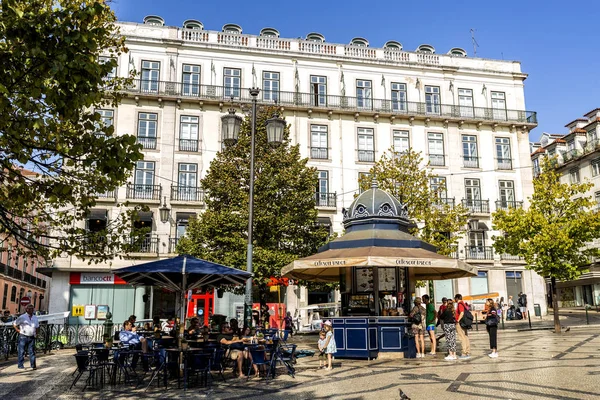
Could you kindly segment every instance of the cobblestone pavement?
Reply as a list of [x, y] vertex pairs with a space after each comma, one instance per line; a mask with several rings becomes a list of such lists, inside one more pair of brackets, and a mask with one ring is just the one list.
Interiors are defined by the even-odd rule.
[[[441, 351], [436, 357], [408, 360], [336, 360], [332, 372], [321, 372], [317, 370], [318, 361], [315, 356], [298, 359], [296, 378], [281, 374], [273, 381], [228, 379], [224, 382], [215, 382], [210, 390], [193, 388], [184, 393], [171, 384], [167, 390], [155, 387], [147, 391], [130, 386], [110, 390], [81, 392], [82, 383], [75, 390], [68, 391], [74, 369], [73, 350], [63, 350], [54, 354], [39, 357], [37, 372], [27, 369], [23, 372], [18, 371], [14, 362], [0, 366], [0, 399], [36, 399], [167, 398], [252, 399], [399, 399], [401, 391], [411, 399], [600, 399], [600, 326], [592, 326], [584, 328], [573, 328], [568, 332], [557, 335], [548, 330], [528, 331], [505, 330], [499, 332], [499, 359], [490, 359], [487, 355], [488, 341], [486, 331], [472, 332], [472, 356], [470, 360], [451, 362], [444, 361]], [[314, 337], [305, 337], [299, 341], [313, 341]]]

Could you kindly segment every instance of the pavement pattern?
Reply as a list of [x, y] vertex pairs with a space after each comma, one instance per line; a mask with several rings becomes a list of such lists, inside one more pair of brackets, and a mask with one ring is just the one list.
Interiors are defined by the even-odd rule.
[[[296, 378], [281, 374], [274, 381], [235, 379], [227, 372], [225, 383], [216, 379], [210, 389], [194, 388], [184, 391], [171, 384], [168, 389], [152, 387], [148, 391], [130, 384], [101, 390], [89, 389], [81, 391], [83, 384], [79, 383], [73, 390], [69, 390], [75, 365], [72, 349], [67, 349], [38, 357], [38, 370], [17, 371], [16, 360], [0, 365], [0, 399], [66, 399], [197, 398], [242, 400], [255, 399], [400, 399], [402, 394], [411, 399], [600, 399], [600, 325], [591, 325], [587, 327], [573, 327], [567, 332], [557, 335], [548, 330], [518, 331], [513, 329], [499, 330], [499, 359], [488, 358], [488, 338], [484, 329], [471, 332], [472, 359], [451, 362], [443, 360], [445, 345], [442, 339], [442, 350], [435, 356], [419, 359], [335, 360], [333, 371], [319, 371], [317, 357], [309, 357], [298, 359]], [[314, 347], [315, 336], [298, 339], [301, 348]]]

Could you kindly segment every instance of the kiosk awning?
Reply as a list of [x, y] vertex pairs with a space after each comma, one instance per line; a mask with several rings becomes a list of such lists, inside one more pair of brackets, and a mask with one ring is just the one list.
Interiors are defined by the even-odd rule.
[[282, 269], [281, 275], [290, 278], [321, 282], [334, 282], [339, 280], [340, 268], [360, 266], [403, 267], [413, 268], [415, 279], [426, 280], [437, 280], [450, 279], [473, 276], [477, 276], [477, 269], [461, 260], [450, 258], [422, 248], [404, 248], [371, 246], [341, 249], [332, 249], [294, 261]]

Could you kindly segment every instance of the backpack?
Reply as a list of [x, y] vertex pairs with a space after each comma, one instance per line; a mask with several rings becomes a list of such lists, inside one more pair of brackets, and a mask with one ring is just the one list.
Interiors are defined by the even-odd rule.
[[473, 314], [470, 311], [466, 304], [463, 303], [464, 310], [463, 314], [463, 318], [459, 321], [460, 326], [463, 328], [468, 329], [472, 329], [472, 325], [474, 320]]

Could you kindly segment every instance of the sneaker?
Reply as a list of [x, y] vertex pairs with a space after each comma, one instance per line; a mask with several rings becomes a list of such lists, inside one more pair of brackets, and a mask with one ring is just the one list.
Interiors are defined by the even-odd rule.
[[457, 358], [458, 357], [449, 355], [445, 357], [444, 360], [450, 361], [457, 360]]
[[26, 368], [23, 366], [18, 366], [18, 369], [22, 370]]
[[488, 356], [491, 358], [498, 358], [498, 353], [494, 352], [496, 353], [490, 353]]
[[427, 354], [430, 356], [435, 356], [436, 354], [437, 353], [433, 353], [431, 352]]
[[461, 359], [470, 359], [470, 355], [462, 355], [458, 358]]
[[417, 353], [416, 356], [416, 358], [421, 358], [421, 354], [419, 353]]

